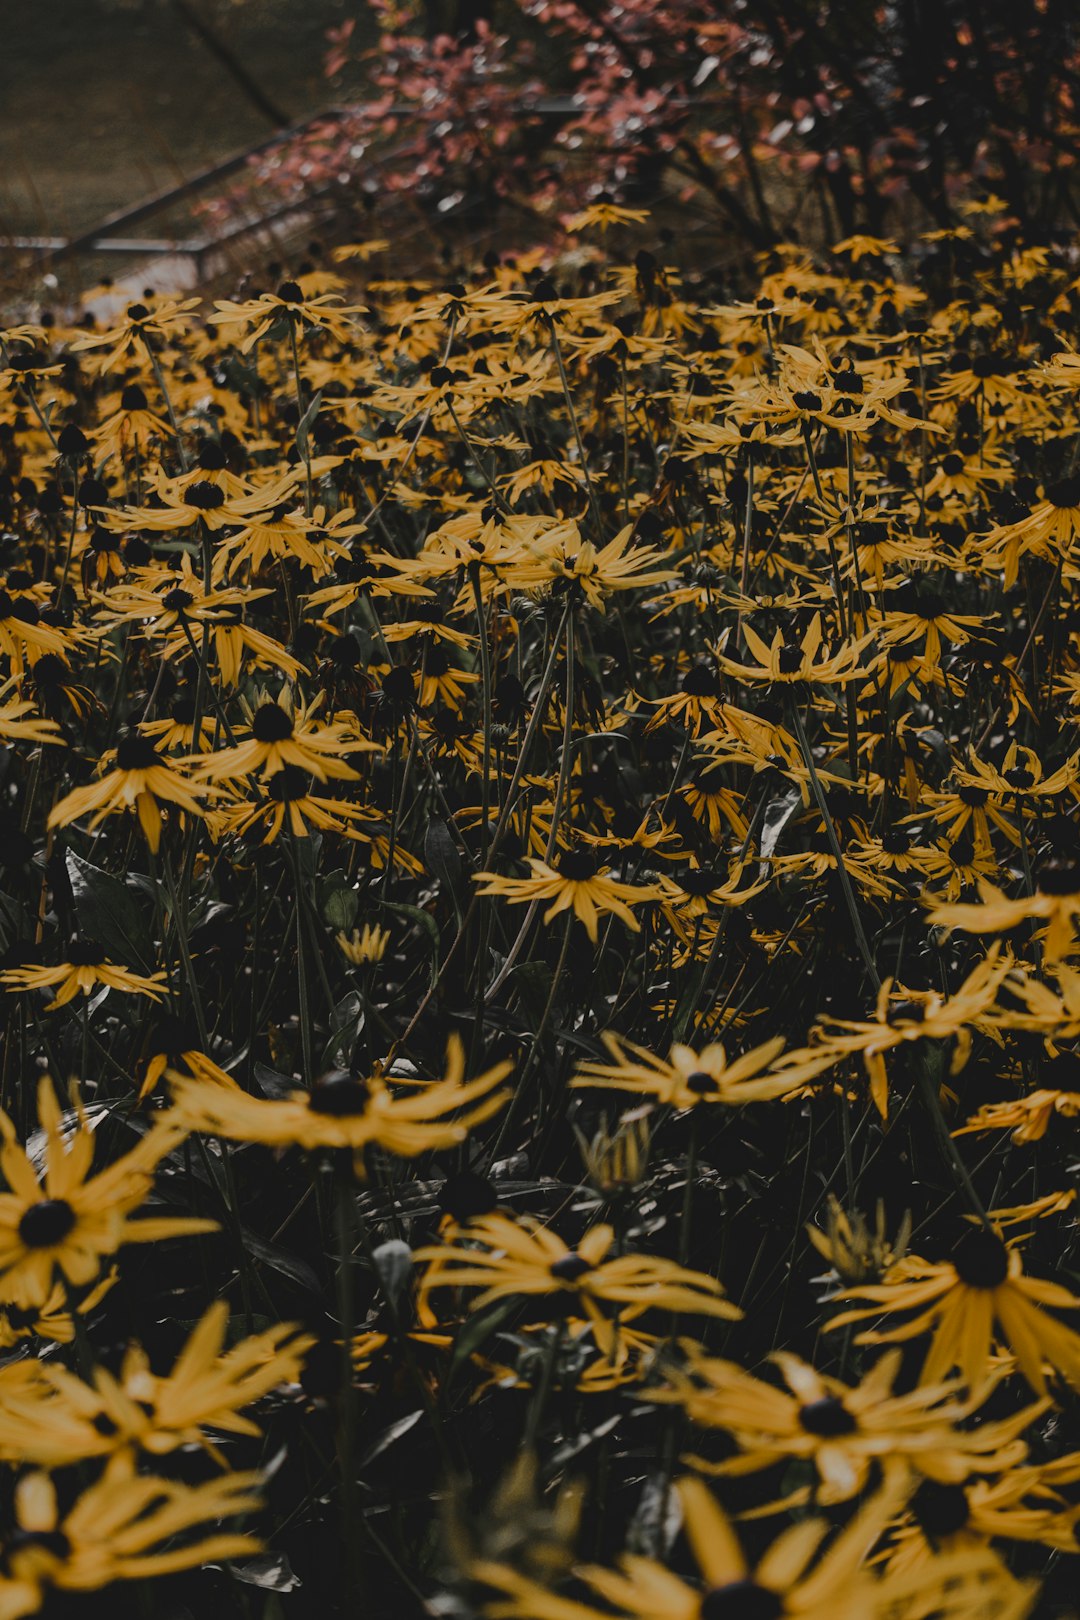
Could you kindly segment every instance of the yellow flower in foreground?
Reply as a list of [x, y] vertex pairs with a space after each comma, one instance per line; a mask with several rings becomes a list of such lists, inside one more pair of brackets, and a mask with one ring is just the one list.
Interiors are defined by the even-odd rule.
[[774, 1038], [729, 1062], [723, 1046], [713, 1042], [698, 1052], [683, 1044], [674, 1044], [666, 1061], [610, 1031], [602, 1037], [613, 1062], [586, 1061], [580, 1065], [571, 1086], [610, 1089], [646, 1095], [679, 1110], [709, 1102], [733, 1106], [786, 1096], [817, 1074], [829, 1060], [809, 1060], [784, 1066], [777, 1063], [784, 1046], [782, 1037]]
[[598, 917], [611, 913], [636, 932], [640, 926], [629, 907], [663, 898], [664, 891], [656, 886], [636, 886], [620, 882], [608, 876], [592, 854], [581, 848], [563, 852], [552, 864], [531, 857], [528, 861], [532, 876], [518, 878], [483, 872], [474, 874], [474, 881], [484, 884], [479, 894], [500, 896], [514, 903], [534, 903], [551, 902], [544, 914], [544, 923], [570, 909], [581, 922], [593, 944], [598, 942]]
[[[37, 1611], [48, 1588], [71, 1592], [96, 1591], [118, 1580], [142, 1579], [258, 1552], [261, 1544], [248, 1534], [230, 1532], [204, 1533], [201, 1527], [260, 1508], [258, 1473], [233, 1473], [193, 1486], [135, 1473], [126, 1458], [116, 1457], [98, 1481], [82, 1492], [66, 1516], [59, 1516], [54, 1485], [46, 1473], [28, 1473], [18, 1483], [15, 1494], [17, 1530], [1, 1551], [5, 1573], [0, 1579], [0, 1615], [9, 1620]], [[175, 1538], [198, 1529], [198, 1538], [183, 1545], [171, 1545]]]
[[984, 1104], [954, 1135], [997, 1129], [1011, 1129], [1013, 1141], [1019, 1144], [1041, 1140], [1045, 1135], [1051, 1119], [1055, 1114], [1064, 1119], [1073, 1119], [1080, 1115], [1080, 1092], [1047, 1089], [1040, 1089], [1013, 1100]]
[[334, 936], [343, 955], [350, 964], [356, 966], [366, 963], [376, 963], [382, 960], [391, 937], [388, 930], [377, 925], [365, 924], [361, 930], [353, 929], [350, 935], [341, 930]]
[[297, 1146], [307, 1150], [352, 1149], [359, 1173], [363, 1148], [374, 1143], [403, 1158], [462, 1144], [472, 1127], [501, 1109], [509, 1092], [496, 1089], [512, 1070], [509, 1061], [498, 1064], [469, 1082], [464, 1082], [465, 1058], [461, 1042], [455, 1035], [448, 1044], [446, 1077], [432, 1082], [412, 1082], [412, 1093], [399, 1094], [380, 1076], [363, 1077], [335, 1070], [308, 1091], [299, 1089], [286, 1099], [262, 1099], [238, 1090], [171, 1073], [174, 1106], [169, 1115], [188, 1129], [274, 1147]]
[[[1027, 1455], [1020, 1433], [1047, 1405], [1039, 1402], [998, 1422], [983, 1421], [969, 1430], [959, 1426], [977, 1410], [989, 1392], [987, 1387], [963, 1399], [959, 1380], [920, 1386], [906, 1393], [892, 1392], [902, 1362], [899, 1349], [882, 1355], [855, 1386], [822, 1374], [793, 1353], [775, 1352], [772, 1356], [787, 1386], [786, 1390], [751, 1375], [735, 1363], [709, 1356], [698, 1346], [686, 1343], [687, 1367], [669, 1372], [669, 1386], [651, 1393], [651, 1399], [680, 1406], [696, 1426], [727, 1431], [739, 1448], [739, 1454], [715, 1465], [692, 1458], [696, 1466], [718, 1474], [743, 1475], [787, 1461], [803, 1460], [812, 1464], [820, 1481], [815, 1498], [823, 1504], [845, 1501], [866, 1488], [872, 1467], [898, 1462], [918, 1475], [945, 1482], [963, 1480], [972, 1472], [987, 1473], [1010, 1467]], [[797, 1497], [809, 1498], [811, 1487], [804, 1487]]]
[[193, 1329], [169, 1376], [154, 1375], [147, 1354], [138, 1346], [129, 1347], [116, 1378], [101, 1365], [94, 1368], [90, 1383], [57, 1364], [31, 1363], [38, 1375], [25, 1387], [4, 1396], [0, 1428], [0, 1452], [10, 1460], [53, 1468], [131, 1448], [159, 1456], [194, 1442], [209, 1446], [206, 1428], [258, 1437], [259, 1427], [241, 1411], [283, 1383], [295, 1381], [313, 1341], [287, 1322], [242, 1339], [223, 1353], [229, 1310], [225, 1302], [217, 1300]]
[[815, 1031], [813, 1052], [821, 1052], [822, 1068], [859, 1053], [869, 1079], [872, 1098], [883, 1120], [888, 1114], [888, 1078], [884, 1054], [924, 1041], [954, 1041], [949, 1073], [956, 1074], [965, 1066], [972, 1041], [971, 1027], [994, 1005], [998, 989], [1013, 966], [1008, 958], [999, 959], [999, 948], [994, 946], [953, 995], [947, 997], [936, 991], [914, 991], [896, 986], [891, 978], [884, 979], [877, 996], [874, 1020], [823, 1019]]
[[[937, 1561], [921, 1574], [896, 1578], [868, 1570], [866, 1561], [904, 1497], [903, 1487], [893, 1480], [826, 1545], [830, 1526], [821, 1517], [802, 1521], [781, 1532], [751, 1569], [729, 1520], [701, 1481], [684, 1477], [677, 1486], [687, 1537], [701, 1580], [694, 1585], [651, 1558], [625, 1553], [617, 1571], [590, 1565], [575, 1571], [592, 1598], [605, 1606], [560, 1597], [535, 1580], [493, 1560], [475, 1561], [471, 1575], [500, 1595], [485, 1606], [491, 1620], [599, 1620], [612, 1614], [637, 1620], [798, 1620], [864, 1620], [887, 1612], [889, 1604], [916, 1597], [925, 1603], [891, 1612], [907, 1615], [981, 1615], [984, 1620], [1005, 1612], [1002, 1608], [959, 1606], [970, 1579], [984, 1589], [992, 1579], [1014, 1584], [988, 1552]], [[950, 1581], [947, 1607], [941, 1599]]]
[[151, 1190], [156, 1165], [184, 1138], [172, 1119], [150, 1128], [133, 1149], [95, 1176], [89, 1175], [94, 1153], [94, 1134], [76, 1102], [77, 1127], [66, 1135], [52, 1080], [42, 1079], [38, 1093], [38, 1115], [45, 1138], [43, 1176], [18, 1140], [10, 1117], [0, 1112], [0, 1168], [7, 1190], [0, 1193], [0, 1299], [24, 1308], [45, 1305], [59, 1273], [79, 1288], [95, 1281], [103, 1259], [125, 1244], [216, 1230], [216, 1222], [194, 1217], [130, 1218]]
[[1015, 1356], [1019, 1370], [1041, 1396], [1047, 1393], [1045, 1370], [1047, 1363], [1073, 1387], [1080, 1390], [1080, 1335], [1057, 1320], [1044, 1307], [1080, 1311], [1080, 1300], [1061, 1285], [1024, 1275], [1021, 1254], [1015, 1244], [1008, 1248], [996, 1231], [973, 1225], [962, 1236], [952, 1260], [934, 1263], [912, 1255], [896, 1263], [881, 1284], [865, 1284], [847, 1291], [842, 1298], [868, 1302], [831, 1320], [828, 1329], [900, 1312], [917, 1314], [897, 1327], [860, 1333], [856, 1343], [902, 1342], [932, 1332], [932, 1339], [921, 1375], [923, 1383], [935, 1383], [957, 1366], [973, 1391], [983, 1384], [990, 1373], [992, 1348], [998, 1335]]
[[861, 673], [858, 663], [860, 654], [873, 637], [869, 636], [844, 644], [834, 653], [824, 646], [820, 614], [816, 614], [800, 643], [786, 640], [781, 630], [777, 630], [770, 645], [766, 644], [747, 623], [742, 626], [742, 633], [748, 650], [757, 661], [755, 666], [744, 665], [722, 654], [717, 656], [722, 671], [743, 683], [788, 684], [815, 683], [838, 684], [854, 679]]

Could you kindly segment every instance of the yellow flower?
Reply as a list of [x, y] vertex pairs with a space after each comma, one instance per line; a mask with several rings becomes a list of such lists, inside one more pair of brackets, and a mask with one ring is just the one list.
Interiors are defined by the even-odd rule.
[[[15, 1495], [16, 1532], [2, 1549], [5, 1573], [0, 1579], [0, 1613], [8, 1620], [37, 1611], [49, 1589], [65, 1592], [94, 1592], [119, 1580], [139, 1580], [258, 1552], [261, 1544], [247, 1533], [210, 1532], [202, 1527], [260, 1508], [258, 1473], [233, 1473], [191, 1486], [135, 1472], [126, 1456], [115, 1457], [97, 1482], [83, 1490], [68, 1513], [60, 1517], [53, 1483], [46, 1473], [28, 1473], [17, 1483]], [[198, 1538], [175, 1545], [173, 1539], [198, 1530]]]
[[6, 1397], [0, 1423], [0, 1451], [10, 1459], [52, 1469], [126, 1449], [161, 1456], [189, 1443], [211, 1448], [207, 1429], [258, 1437], [260, 1429], [243, 1411], [283, 1383], [296, 1381], [313, 1339], [286, 1322], [239, 1340], [227, 1351], [223, 1349], [230, 1311], [221, 1300], [214, 1302], [192, 1332], [168, 1376], [153, 1373], [146, 1353], [138, 1346], [128, 1348], [117, 1376], [98, 1365], [89, 1382], [58, 1365], [33, 1362], [38, 1377]]
[[106, 350], [97, 364], [103, 375], [111, 370], [120, 360], [129, 355], [147, 362], [152, 354], [151, 339], [164, 340], [189, 327], [191, 313], [202, 301], [197, 297], [185, 300], [154, 300], [150, 307], [139, 301], [128, 306], [123, 317], [115, 326], [78, 337], [70, 345], [75, 352]]
[[12, 992], [22, 992], [57, 987], [57, 995], [46, 1006], [46, 1012], [65, 1005], [81, 993], [87, 998], [98, 984], [121, 992], [143, 995], [153, 1000], [160, 1000], [166, 992], [167, 976], [163, 970], [146, 977], [109, 961], [103, 948], [91, 939], [72, 942], [67, 948], [65, 962], [52, 966], [28, 966], [0, 971], [0, 981]]
[[755, 666], [744, 665], [722, 654], [717, 656], [721, 669], [744, 683], [774, 683], [794, 686], [809, 683], [841, 684], [854, 679], [861, 673], [858, 664], [860, 654], [873, 638], [870, 634], [845, 644], [833, 654], [823, 644], [820, 614], [816, 614], [800, 643], [787, 639], [781, 629], [776, 631], [771, 644], [766, 644], [747, 623], [743, 625], [742, 632], [748, 649], [757, 661]]
[[[728, 1432], [740, 1450], [736, 1456], [716, 1464], [690, 1458], [696, 1466], [717, 1474], [740, 1476], [795, 1459], [811, 1462], [819, 1479], [814, 1498], [823, 1505], [848, 1500], [865, 1488], [873, 1468], [899, 1463], [917, 1475], [944, 1482], [962, 1481], [971, 1473], [997, 1472], [1025, 1458], [1027, 1448], [1018, 1435], [1046, 1408], [1043, 1401], [999, 1421], [982, 1420], [973, 1428], [960, 1427], [984, 1404], [989, 1387], [963, 1398], [960, 1380], [923, 1384], [906, 1393], [893, 1393], [902, 1358], [899, 1349], [881, 1356], [856, 1385], [822, 1374], [792, 1353], [778, 1351], [771, 1355], [788, 1387], [786, 1391], [753, 1376], [734, 1363], [709, 1356], [698, 1346], [686, 1343], [687, 1367], [669, 1372], [667, 1386], [651, 1392], [651, 1399], [680, 1406], [696, 1426]], [[809, 1486], [785, 1502], [791, 1504], [810, 1496]]]
[[86, 1287], [98, 1276], [102, 1260], [130, 1242], [158, 1242], [164, 1238], [216, 1230], [216, 1222], [194, 1217], [132, 1217], [152, 1189], [155, 1166], [184, 1139], [173, 1118], [152, 1127], [129, 1152], [93, 1176], [94, 1134], [76, 1100], [76, 1128], [66, 1135], [52, 1081], [44, 1077], [38, 1088], [38, 1115], [45, 1139], [43, 1176], [19, 1141], [9, 1115], [0, 1112], [0, 1172], [8, 1190], [0, 1194], [0, 1299], [22, 1307], [42, 1306], [49, 1299], [58, 1271], [74, 1287]]
[[654, 1097], [659, 1102], [678, 1109], [689, 1109], [705, 1103], [735, 1106], [787, 1096], [826, 1066], [827, 1059], [812, 1059], [786, 1066], [777, 1062], [785, 1046], [782, 1037], [776, 1037], [729, 1062], [722, 1044], [712, 1043], [698, 1052], [683, 1044], [674, 1044], [666, 1061], [611, 1031], [602, 1036], [613, 1062], [586, 1061], [580, 1065], [571, 1086], [607, 1088]]
[[1012, 901], [987, 881], [980, 882], [981, 901], [977, 904], [949, 904], [937, 907], [929, 913], [929, 922], [973, 933], [991, 933], [1007, 931], [1029, 918], [1048, 922], [1045, 934], [1045, 961], [1050, 966], [1072, 951], [1076, 942], [1076, 920], [1080, 913], [1080, 867], [1073, 862], [1052, 860], [1045, 863], [1036, 874], [1036, 892]]
[[355, 966], [365, 963], [376, 963], [382, 960], [391, 937], [389, 931], [377, 925], [365, 924], [362, 930], [353, 929], [350, 936], [342, 930], [334, 936], [345, 959]]
[[353, 317], [367, 312], [363, 305], [345, 306], [335, 291], [305, 294], [302, 279], [283, 281], [275, 293], [264, 293], [248, 301], [215, 300], [215, 313], [209, 317], [210, 323], [223, 326], [229, 340], [249, 327], [239, 344], [240, 351], [245, 354], [279, 321], [286, 322], [295, 329], [307, 326], [321, 328], [342, 342], [348, 341], [355, 326]]
[[839, 1297], [869, 1302], [844, 1312], [827, 1324], [829, 1329], [903, 1311], [918, 1313], [898, 1327], [861, 1332], [856, 1342], [873, 1344], [906, 1341], [931, 1331], [933, 1336], [920, 1377], [924, 1383], [936, 1383], [953, 1368], [958, 1366], [971, 1390], [979, 1388], [988, 1376], [996, 1329], [1016, 1359], [1019, 1370], [1040, 1396], [1047, 1394], [1045, 1370], [1047, 1363], [1071, 1385], [1080, 1389], [1080, 1335], [1057, 1320], [1046, 1308], [1080, 1310], [1080, 1300], [1063, 1286], [1025, 1275], [1019, 1247], [1005, 1244], [996, 1230], [974, 1225], [963, 1234], [952, 1260], [932, 1263], [913, 1255], [898, 1261], [880, 1284], [861, 1284]]
[[[614, 1611], [620, 1620], [759, 1620], [859, 1620], [887, 1611], [900, 1586], [865, 1568], [868, 1557], [903, 1498], [903, 1489], [895, 1481], [886, 1486], [826, 1547], [829, 1525], [823, 1518], [806, 1519], [781, 1532], [752, 1569], [730, 1522], [702, 1481], [685, 1477], [677, 1485], [685, 1531], [700, 1578], [695, 1586], [652, 1558], [626, 1553], [615, 1570], [589, 1565], [575, 1571], [590, 1596], [587, 1602], [560, 1597], [527, 1576], [492, 1560], [478, 1560], [471, 1574], [500, 1595], [485, 1608], [492, 1620], [600, 1620]], [[946, 1572], [944, 1565], [935, 1568], [926, 1584], [934, 1591], [971, 1565], [971, 1559]]]
[[309, 1091], [298, 1090], [287, 1100], [267, 1100], [192, 1078], [171, 1074], [174, 1105], [166, 1119], [175, 1118], [184, 1128], [275, 1147], [297, 1146], [308, 1151], [351, 1149], [359, 1172], [364, 1147], [375, 1143], [399, 1157], [413, 1157], [428, 1151], [455, 1146], [465, 1141], [472, 1127], [498, 1111], [507, 1101], [508, 1091], [496, 1089], [511, 1071], [511, 1063], [501, 1062], [469, 1082], [464, 1081], [465, 1057], [461, 1042], [455, 1035], [448, 1044], [446, 1076], [435, 1082], [415, 1082], [411, 1092], [401, 1096], [379, 1074], [366, 1078], [334, 1070]]
[[171, 805], [190, 815], [202, 815], [201, 799], [207, 789], [189, 781], [175, 765], [159, 753], [150, 739], [133, 732], [118, 744], [113, 757], [115, 764], [97, 782], [72, 790], [52, 808], [48, 818], [48, 828], [70, 825], [88, 814], [92, 831], [111, 815], [134, 809], [151, 852], [157, 853], [160, 845], [162, 826], [161, 805]]
[[631, 1319], [653, 1308], [736, 1320], [742, 1313], [725, 1298], [718, 1280], [656, 1256], [626, 1253], [608, 1257], [615, 1240], [614, 1228], [604, 1224], [589, 1228], [573, 1250], [549, 1228], [525, 1217], [517, 1222], [497, 1212], [473, 1218], [461, 1232], [461, 1243], [429, 1246], [415, 1251], [415, 1259], [431, 1261], [423, 1283], [424, 1294], [441, 1287], [469, 1287], [483, 1290], [471, 1303], [474, 1311], [507, 1297], [561, 1295], [575, 1298], [598, 1331], [603, 1331], [606, 1321], [601, 1304], [613, 1305]]
[[663, 898], [663, 890], [657, 886], [635, 886], [610, 878], [592, 854], [581, 848], [563, 852], [553, 864], [531, 857], [527, 860], [532, 874], [525, 879], [484, 872], [474, 874], [474, 880], [482, 885], [479, 894], [500, 896], [514, 903], [550, 903], [542, 918], [546, 924], [555, 916], [569, 910], [580, 920], [593, 944], [598, 942], [598, 917], [612, 913], [635, 932], [641, 927], [629, 907]]
[[1028, 1143], [1041, 1140], [1045, 1135], [1051, 1119], [1056, 1115], [1064, 1119], [1072, 1119], [1080, 1115], [1080, 1092], [1040, 1088], [1024, 1096], [1002, 1102], [984, 1104], [954, 1135], [977, 1131], [1008, 1129], [1012, 1131], [1012, 1140], [1017, 1143]]
[[190, 761], [195, 776], [202, 781], [218, 781], [257, 773], [263, 781], [291, 767], [325, 782], [330, 778], [355, 781], [358, 774], [343, 756], [366, 751], [377, 751], [377, 746], [358, 734], [351, 718], [320, 725], [312, 721], [320, 700], [296, 708], [285, 691], [276, 701], [267, 700], [258, 705], [251, 716], [250, 736], [209, 756], [196, 756]]

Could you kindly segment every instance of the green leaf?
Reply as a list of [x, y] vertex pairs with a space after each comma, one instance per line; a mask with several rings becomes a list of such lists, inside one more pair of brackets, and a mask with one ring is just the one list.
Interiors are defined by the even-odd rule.
[[440, 948], [440, 932], [434, 917], [428, 912], [418, 907], [396, 902], [384, 902], [384, 908], [393, 913], [401, 915], [426, 932], [432, 945], [432, 974], [431, 983], [434, 984], [438, 971]]
[[155, 971], [157, 962], [149, 920], [132, 887], [68, 850], [66, 856], [67, 871], [72, 888], [80, 933], [104, 947], [107, 957], [117, 964], [148, 973]]
[[307, 460], [310, 454], [309, 441], [309, 433], [319, 413], [323, 392], [321, 388], [314, 396], [297, 425], [296, 436], [296, 445], [302, 459]]
[[470, 1317], [459, 1333], [455, 1342], [448, 1378], [448, 1383], [471, 1356], [489, 1339], [493, 1336], [518, 1307], [518, 1302], [513, 1300], [502, 1300], [496, 1304]]
[[348, 932], [354, 927], [360, 908], [359, 895], [355, 889], [346, 885], [332, 886], [319, 884], [318, 902], [321, 915], [327, 926], [341, 932]]

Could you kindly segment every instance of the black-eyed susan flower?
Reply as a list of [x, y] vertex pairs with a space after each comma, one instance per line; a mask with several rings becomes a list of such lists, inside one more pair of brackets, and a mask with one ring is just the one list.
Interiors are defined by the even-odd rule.
[[102, 761], [106, 768], [98, 781], [72, 790], [53, 806], [48, 819], [49, 827], [63, 827], [88, 816], [91, 830], [111, 816], [134, 810], [147, 843], [154, 854], [159, 849], [162, 831], [162, 806], [194, 816], [202, 815], [206, 789], [186, 775], [180, 765], [161, 754], [149, 738], [133, 731]]
[[996, 933], [1008, 931], [1030, 918], [1045, 925], [1045, 961], [1053, 965], [1072, 952], [1076, 938], [1076, 921], [1080, 913], [1080, 866], [1067, 860], [1052, 860], [1044, 863], [1037, 872], [1035, 893], [1011, 900], [989, 882], [980, 883], [980, 901], [976, 903], [947, 904], [935, 907], [929, 914], [929, 920], [943, 927], [974, 933]]
[[232, 746], [194, 759], [190, 764], [196, 779], [213, 782], [256, 774], [263, 782], [287, 770], [304, 773], [319, 780], [355, 780], [359, 773], [348, 762], [347, 755], [377, 751], [377, 745], [362, 736], [351, 717], [319, 723], [317, 717], [320, 698], [305, 706], [293, 702], [287, 688], [275, 699], [264, 699], [252, 710], [247, 734]]
[[[684, 1477], [677, 1486], [684, 1527], [698, 1573], [694, 1585], [655, 1559], [627, 1553], [616, 1569], [587, 1565], [577, 1571], [589, 1601], [561, 1597], [507, 1565], [484, 1560], [473, 1565], [472, 1574], [499, 1595], [486, 1607], [493, 1620], [593, 1620], [613, 1612], [626, 1620], [724, 1620], [753, 1615], [755, 1620], [778, 1620], [797, 1616], [804, 1620], [860, 1620], [868, 1614], [887, 1611], [889, 1600], [901, 1595], [900, 1583], [873, 1576], [865, 1565], [903, 1494], [895, 1484], [880, 1493], [827, 1545], [828, 1521], [816, 1517], [789, 1527], [775, 1538], [755, 1565], [750, 1565], [732, 1525], [706, 1486], [699, 1480]], [[928, 1597], [948, 1575], [933, 1570], [926, 1582]], [[971, 1559], [949, 1573], [971, 1572]]]
[[10, 968], [0, 972], [0, 981], [9, 991], [22, 993], [55, 988], [56, 994], [44, 1010], [51, 1011], [72, 1001], [81, 993], [86, 998], [99, 986], [160, 1001], [166, 992], [167, 974], [162, 970], [148, 976], [111, 962], [102, 946], [93, 940], [81, 939], [69, 944], [64, 954], [65, 959], [59, 964]]
[[611, 1089], [653, 1098], [658, 1102], [682, 1110], [708, 1104], [735, 1106], [789, 1096], [819, 1072], [826, 1062], [807, 1055], [803, 1062], [783, 1062], [784, 1040], [778, 1036], [729, 1061], [724, 1045], [714, 1042], [697, 1051], [679, 1042], [673, 1045], [666, 1061], [609, 1031], [602, 1038], [610, 1061], [587, 1061], [579, 1065], [572, 1086]]
[[217, 1300], [193, 1329], [168, 1375], [154, 1372], [143, 1348], [130, 1346], [116, 1375], [99, 1366], [87, 1380], [59, 1366], [42, 1365], [37, 1377], [7, 1400], [0, 1430], [0, 1452], [23, 1463], [50, 1469], [128, 1449], [158, 1456], [195, 1443], [210, 1449], [210, 1433], [257, 1436], [261, 1430], [245, 1411], [278, 1386], [296, 1381], [314, 1339], [283, 1322], [224, 1348], [229, 1316], [227, 1303]]
[[823, 1504], [847, 1500], [864, 1490], [878, 1468], [900, 1466], [920, 1476], [948, 1483], [1009, 1468], [1028, 1454], [1021, 1434], [1045, 1408], [1038, 1402], [1006, 1418], [970, 1426], [967, 1422], [982, 1405], [990, 1388], [965, 1395], [958, 1380], [920, 1385], [908, 1392], [894, 1391], [902, 1357], [899, 1350], [882, 1354], [858, 1383], [850, 1384], [823, 1374], [790, 1352], [778, 1351], [771, 1356], [787, 1389], [753, 1376], [737, 1364], [707, 1355], [699, 1346], [685, 1343], [686, 1366], [668, 1370], [666, 1386], [650, 1394], [655, 1401], [677, 1404], [700, 1428], [725, 1430], [740, 1448], [734, 1457], [719, 1463], [696, 1465], [720, 1476], [741, 1476], [797, 1459], [811, 1463], [817, 1475], [816, 1499]]
[[611, 1255], [616, 1233], [606, 1223], [591, 1227], [572, 1250], [551, 1228], [527, 1219], [515, 1221], [497, 1212], [476, 1217], [461, 1231], [461, 1241], [415, 1250], [415, 1259], [430, 1261], [423, 1283], [425, 1294], [442, 1287], [463, 1287], [481, 1290], [470, 1303], [473, 1311], [508, 1297], [548, 1296], [576, 1300], [598, 1330], [605, 1330], [605, 1305], [632, 1320], [651, 1308], [733, 1319], [742, 1314], [725, 1296], [717, 1279], [652, 1255], [623, 1252]]
[[508, 1062], [499, 1063], [470, 1081], [465, 1081], [465, 1053], [458, 1038], [448, 1042], [445, 1076], [397, 1090], [380, 1075], [363, 1076], [333, 1070], [309, 1090], [298, 1090], [288, 1099], [264, 1099], [179, 1074], [172, 1077], [174, 1105], [168, 1116], [185, 1129], [203, 1131], [235, 1140], [261, 1143], [274, 1147], [296, 1146], [308, 1151], [349, 1149], [360, 1167], [365, 1147], [374, 1143], [405, 1159], [465, 1142], [472, 1127], [503, 1108], [509, 1093], [500, 1087], [513, 1066]]
[[591, 851], [581, 847], [564, 851], [550, 861], [529, 857], [530, 877], [520, 878], [486, 872], [474, 873], [474, 881], [482, 885], [478, 893], [502, 897], [512, 903], [549, 903], [544, 913], [544, 923], [569, 910], [581, 922], [594, 945], [598, 939], [598, 919], [611, 913], [636, 933], [641, 926], [630, 907], [663, 898], [663, 891], [657, 885], [630, 885], [608, 875], [610, 869], [601, 865]]
[[23, 1308], [45, 1305], [58, 1278], [82, 1288], [97, 1279], [103, 1262], [125, 1244], [216, 1230], [215, 1222], [191, 1216], [135, 1216], [152, 1189], [156, 1166], [184, 1137], [175, 1118], [155, 1125], [141, 1137], [136, 1146], [95, 1174], [91, 1173], [95, 1147], [94, 1133], [76, 1101], [76, 1127], [66, 1135], [53, 1083], [45, 1077], [38, 1088], [38, 1115], [45, 1139], [43, 1171], [37, 1167], [19, 1141], [9, 1115], [0, 1112], [0, 1168], [7, 1190], [0, 1194], [0, 1298]]
[[258, 1551], [261, 1544], [251, 1534], [214, 1529], [221, 1521], [251, 1512], [261, 1505], [258, 1473], [228, 1473], [193, 1486], [135, 1471], [127, 1457], [118, 1454], [96, 1482], [83, 1489], [67, 1513], [61, 1513], [54, 1484], [47, 1472], [27, 1472], [16, 1486], [14, 1533], [1, 1545], [5, 1573], [0, 1576], [0, 1609], [14, 1620], [41, 1607], [48, 1592], [94, 1593], [119, 1581], [142, 1579], [200, 1566], [216, 1559], [240, 1558]]
[[1080, 1300], [1062, 1285], [1025, 1275], [1020, 1247], [1015, 1240], [1008, 1244], [992, 1228], [973, 1225], [962, 1234], [952, 1259], [932, 1263], [912, 1254], [896, 1262], [881, 1283], [859, 1285], [840, 1297], [866, 1302], [831, 1319], [830, 1328], [902, 1312], [908, 1317], [900, 1326], [863, 1330], [858, 1342], [877, 1344], [910, 1340], [926, 1333], [932, 1335], [921, 1376], [923, 1383], [935, 1383], [958, 1366], [970, 1389], [977, 1390], [990, 1373], [992, 1345], [1000, 1341], [1013, 1353], [1018, 1368], [1037, 1394], [1047, 1394], [1047, 1365], [1072, 1386], [1080, 1385], [1080, 1334], [1061, 1323], [1051, 1310], [1080, 1310]]

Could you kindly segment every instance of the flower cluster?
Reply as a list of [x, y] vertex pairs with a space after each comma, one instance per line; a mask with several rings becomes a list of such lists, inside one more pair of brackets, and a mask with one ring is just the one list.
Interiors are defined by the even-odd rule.
[[[1080, 364], [1080, 288], [1071, 254], [1034, 247], [989, 203], [966, 226], [898, 246], [869, 236], [827, 254], [777, 246], [737, 285], [661, 251], [646, 216], [587, 215], [573, 256], [493, 256], [446, 284], [391, 278], [361, 244], [250, 297], [134, 303], [112, 322], [44, 320], [0, 332], [0, 1014], [0, 1455], [10, 1510], [0, 1541], [0, 1618], [113, 1601], [232, 1612], [262, 1586], [269, 1616], [379, 1611], [536, 1620], [1020, 1619], [1036, 1601], [1063, 1613], [1080, 1544], [1080, 1277], [1074, 1220], [1080, 1070]], [[621, 256], [615, 225], [652, 244]]]

